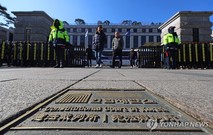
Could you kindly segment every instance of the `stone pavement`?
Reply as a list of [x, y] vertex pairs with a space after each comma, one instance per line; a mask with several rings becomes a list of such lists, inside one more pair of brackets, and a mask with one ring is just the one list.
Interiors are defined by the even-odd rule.
[[127, 67], [119, 69], [113, 69], [105, 68], [101, 69], [89, 68], [65, 68], [61, 69], [47, 68], [0, 68], [0, 123], [4, 122], [7, 119], [21, 111], [53, 95], [61, 90], [69, 87], [73, 89], [140, 89], [143, 87], [147, 88], [149, 91], [161, 97], [175, 106], [194, 117], [199, 121], [208, 122], [211, 127], [213, 127], [213, 70], [176, 70], [154, 69], [131, 69]]

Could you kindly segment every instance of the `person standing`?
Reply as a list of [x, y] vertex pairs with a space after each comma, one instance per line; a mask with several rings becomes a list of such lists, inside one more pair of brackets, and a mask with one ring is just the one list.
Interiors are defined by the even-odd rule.
[[51, 27], [51, 31], [49, 37], [49, 43], [52, 44], [55, 49], [56, 53], [57, 60], [57, 64], [53, 67], [58, 68], [60, 68], [58, 67], [63, 68], [64, 66], [64, 50], [67, 44], [68, 46], [69, 44], [69, 37], [67, 31], [64, 29], [63, 22], [62, 22], [57, 19], [55, 19], [52, 26]]
[[130, 64], [132, 69], [135, 65], [135, 61], [137, 57], [137, 54], [135, 50], [134, 52], [134, 48], [131, 48], [130, 53]]
[[[170, 26], [168, 29], [168, 35], [167, 33], [164, 37], [164, 43], [166, 54], [167, 54], [165, 59], [166, 67], [170, 69], [170, 68], [175, 69], [177, 68], [178, 56], [178, 46], [180, 43], [180, 41], [178, 37], [176, 32], [174, 32], [175, 28], [175, 26]], [[172, 59], [172, 64], [170, 61], [171, 57]]]
[[119, 32], [115, 32], [115, 36], [112, 41], [112, 54], [113, 52], [112, 66], [110, 67], [114, 68], [115, 66], [115, 61], [117, 55], [119, 58], [119, 60], [120, 62], [118, 67], [121, 68], [122, 64], [122, 57], [123, 43], [123, 38], [121, 37]]
[[86, 50], [87, 61], [88, 67], [91, 67], [92, 65], [92, 52], [93, 54], [91, 45], [88, 45], [88, 48]]
[[97, 65], [96, 63], [96, 68], [104, 66], [103, 65], [102, 58], [101, 58], [104, 47], [104, 46], [106, 43], [106, 36], [103, 30], [102, 25], [99, 25], [93, 38], [93, 45], [96, 52], [95, 54]]

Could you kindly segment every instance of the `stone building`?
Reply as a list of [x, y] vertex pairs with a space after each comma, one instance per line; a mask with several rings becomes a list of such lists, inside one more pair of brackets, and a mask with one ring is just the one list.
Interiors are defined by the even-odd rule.
[[12, 12], [17, 18], [15, 25], [14, 36], [14, 41], [47, 41], [50, 31], [50, 26], [52, 25], [53, 21], [53, 20], [49, 15], [42, 11], [19, 11], [15, 12]]
[[[211, 42], [212, 40], [211, 34], [212, 32], [211, 28], [212, 24], [210, 21], [210, 17], [213, 13], [213, 12], [202, 11], [180, 11], [170, 18], [170, 19], [160, 26], [160, 24], [154, 24], [144, 25], [146, 24], [138, 25], [129, 25], [115, 24], [103, 25], [104, 30], [107, 36], [107, 43], [105, 47], [106, 50], [111, 50], [112, 47], [111, 42], [115, 31], [119, 31], [124, 40], [124, 49], [128, 50], [131, 48], [137, 48], [144, 44], [161, 42], [163, 37], [168, 31], [168, 27], [172, 25], [177, 27], [175, 30], [179, 36], [182, 42]], [[17, 20], [15, 24], [14, 37], [14, 41], [47, 41], [50, 31], [50, 26], [52, 25], [53, 19], [49, 15], [42, 11], [18, 11], [13, 13], [17, 16]], [[67, 30], [70, 37], [70, 43], [74, 45], [85, 45], [85, 47], [92, 44], [92, 38], [96, 30], [97, 26], [96, 24], [90, 25], [89, 23], [84, 25], [65, 25], [65, 29]], [[129, 35], [125, 35], [127, 31], [131, 31]], [[84, 35], [88, 32], [87, 36]]]
[[211, 42], [212, 40], [211, 36], [212, 30], [211, 31], [212, 24], [210, 21], [210, 17], [213, 13], [213, 12], [207, 11], [180, 11], [173, 16], [167, 21], [158, 28], [162, 30], [161, 37], [163, 40], [163, 36], [168, 33], [168, 28], [171, 26], [175, 26], [175, 33], [176, 31], [178, 35], [182, 43], [183, 42]]

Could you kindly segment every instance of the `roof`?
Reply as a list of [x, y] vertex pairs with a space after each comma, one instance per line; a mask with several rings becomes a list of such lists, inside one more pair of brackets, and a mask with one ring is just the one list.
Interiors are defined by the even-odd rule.
[[200, 15], [198, 14], [202, 15], [206, 15], [211, 16], [213, 13], [213, 11], [180, 11], [178, 12], [168, 20], [159, 27], [159, 29], [163, 30], [161, 29], [163, 29], [167, 26], [172, 22], [178, 18], [183, 15], [190, 15], [188, 14], [195, 15]]
[[48, 19], [52, 21], [54, 20], [45, 12], [43, 11], [12, 11], [13, 14], [17, 16], [30, 16], [28, 15], [33, 16], [31, 15], [36, 16], [44, 16]]

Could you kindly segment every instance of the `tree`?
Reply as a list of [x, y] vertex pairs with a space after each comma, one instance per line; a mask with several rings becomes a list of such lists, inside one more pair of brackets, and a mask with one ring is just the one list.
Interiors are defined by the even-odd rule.
[[69, 26], [69, 23], [67, 21], [63, 21], [64, 26]]
[[103, 23], [103, 24], [108, 25], [110, 24], [110, 21], [109, 20], [105, 20]]
[[78, 25], [85, 25], [86, 24], [84, 20], [83, 19], [77, 18], [76, 20], [75, 18], [75, 23]]
[[103, 23], [103, 22], [99, 20], [98, 22], [97, 20], [97, 25], [102, 25]]
[[136, 26], [137, 25], [137, 21], [133, 21], [132, 24], [132, 25]]
[[133, 20], [132, 25], [137, 26], [142, 25], [142, 23], [140, 22], [134, 21]]
[[0, 26], [4, 26], [9, 27], [9, 24], [14, 24], [16, 19], [15, 17], [11, 17], [9, 13], [7, 13], [7, 8], [3, 6], [0, 4], [0, 16], [2, 16], [6, 22], [7, 23], [0, 22]]
[[131, 25], [132, 23], [132, 21], [130, 20], [124, 20], [122, 23], [122, 25]]

